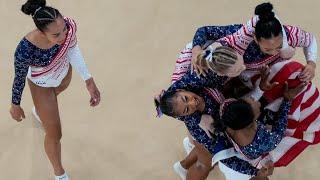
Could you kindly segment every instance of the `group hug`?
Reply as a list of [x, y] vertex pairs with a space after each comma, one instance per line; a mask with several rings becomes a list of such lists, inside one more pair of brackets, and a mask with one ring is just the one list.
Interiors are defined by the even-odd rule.
[[[218, 166], [227, 180], [268, 179], [278, 167], [286, 167], [308, 147], [320, 143], [320, 100], [318, 88], [311, 82], [315, 76], [317, 53], [317, 45], [315, 36], [295, 26], [287, 25], [276, 14], [271, 3], [263, 3], [255, 6], [254, 15], [246, 23], [223, 26], [206, 26], [198, 28], [191, 42], [187, 44], [177, 58], [170, 86], [156, 95], [154, 99], [158, 117], [164, 114], [180, 121], [185, 124], [188, 134], [182, 143], [187, 155], [184, 159], [177, 162], [173, 165], [174, 170], [182, 180], [197, 180], [206, 179], [213, 168]], [[293, 58], [298, 48], [303, 48], [306, 61]]]

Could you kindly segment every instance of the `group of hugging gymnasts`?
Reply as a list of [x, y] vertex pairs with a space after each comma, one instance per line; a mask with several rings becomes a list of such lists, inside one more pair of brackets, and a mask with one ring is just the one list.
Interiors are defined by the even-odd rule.
[[[267, 179], [273, 172], [275, 167], [285, 167], [309, 146], [320, 142], [320, 102], [319, 91], [311, 81], [315, 75], [317, 52], [317, 45], [314, 35], [294, 26], [283, 24], [273, 11], [273, 5], [269, 3], [263, 3], [256, 6], [253, 17], [246, 24], [237, 24], [226, 26], [204, 26], [197, 30], [191, 43], [187, 44], [178, 57], [172, 77], [172, 83], [170, 87], [155, 96], [155, 104], [159, 117], [163, 114], [178, 119], [186, 125], [189, 135], [182, 141], [188, 156], [173, 165], [174, 171], [183, 179], [205, 179], [216, 164], [224, 174], [227, 180]], [[302, 64], [293, 59], [296, 47], [302, 47], [306, 58], [306, 65]]]

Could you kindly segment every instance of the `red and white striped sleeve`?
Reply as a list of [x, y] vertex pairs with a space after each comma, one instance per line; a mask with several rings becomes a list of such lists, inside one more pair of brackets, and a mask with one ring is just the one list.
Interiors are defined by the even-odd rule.
[[171, 79], [172, 84], [183, 77], [191, 68], [192, 52], [192, 43], [188, 43], [185, 48], [181, 51], [176, 61], [175, 68], [173, 73]]
[[258, 16], [254, 16], [248, 21], [236, 32], [232, 34], [220, 39], [219, 41], [223, 44], [223, 42], [227, 43], [227, 45], [233, 48], [238, 51], [241, 55], [243, 55], [249, 44], [254, 40], [254, 36], [255, 28], [256, 24], [259, 19]]
[[288, 40], [288, 44], [293, 47], [303, 47], [305, 56], [307, 61], [316, 61], [317, 57], [317, 46], [316, 39], [314, 35], [301, 29], [302, 28], [294, 27], [296, 26], [285, 25], [289, 32]]

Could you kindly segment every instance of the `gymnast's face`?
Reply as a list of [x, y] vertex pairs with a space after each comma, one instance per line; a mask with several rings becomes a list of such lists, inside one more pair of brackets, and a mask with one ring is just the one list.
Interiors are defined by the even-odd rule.
[[203, 98], [192, 92], [183, 90], [178, 90], [174, 97], [174, 103], [173, 105], [175, 114], [178, 116], [185, 116], [190, 115], [196, 112], [197, 111], [203, 111], [205, 106], [205, 103]]
[[254, 118], [254, 120], [258, 119], [258, 117], [259, 117], [261, 113], [260, 111], [261, 103], [258, 101], [256, 101], [250, 97], [246, 97], [245, 99], [244, 97], [244, 101], [245, 101], [249, 104], [250, 104], [251, 107], [253, 112]]
[[269, 39], [261, 38], [258, 40], [255, 38], [256, 41], [259, 46], [261, 51], [266, 54], [271, 55], [275, 55], [279, 53], [282, 47], [283, 41], [282, 34], [279, 35], [275, 37], [273, 37]]
[[51, 43], [60, 45], [63, 44], [66, 38], [67, 32], [68, 30], [65, 22], [63, 18], [59, 16], [56, 20], [48, 25], [45, 30], [44, 33], [47, 38]]

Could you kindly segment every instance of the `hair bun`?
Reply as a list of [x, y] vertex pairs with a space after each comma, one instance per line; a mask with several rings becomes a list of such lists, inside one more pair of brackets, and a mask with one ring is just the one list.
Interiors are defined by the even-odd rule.
[[46, 0], [28, 0], [23, 6], [22, 4], [21, 11], [27, 15], [34, 15], [35, 11], [40, 7], [45, 7], [46, 5]]
[[259, 16], [259, 20], [264, 21], [269, 21], [275, 17], [275, 15], [273, 11], [273, 6], [272, 4], [268, 2], [269, 3], [264, 3], [260, 4], [257, 6], [256, 6], [255, 10], [255, 14]]

